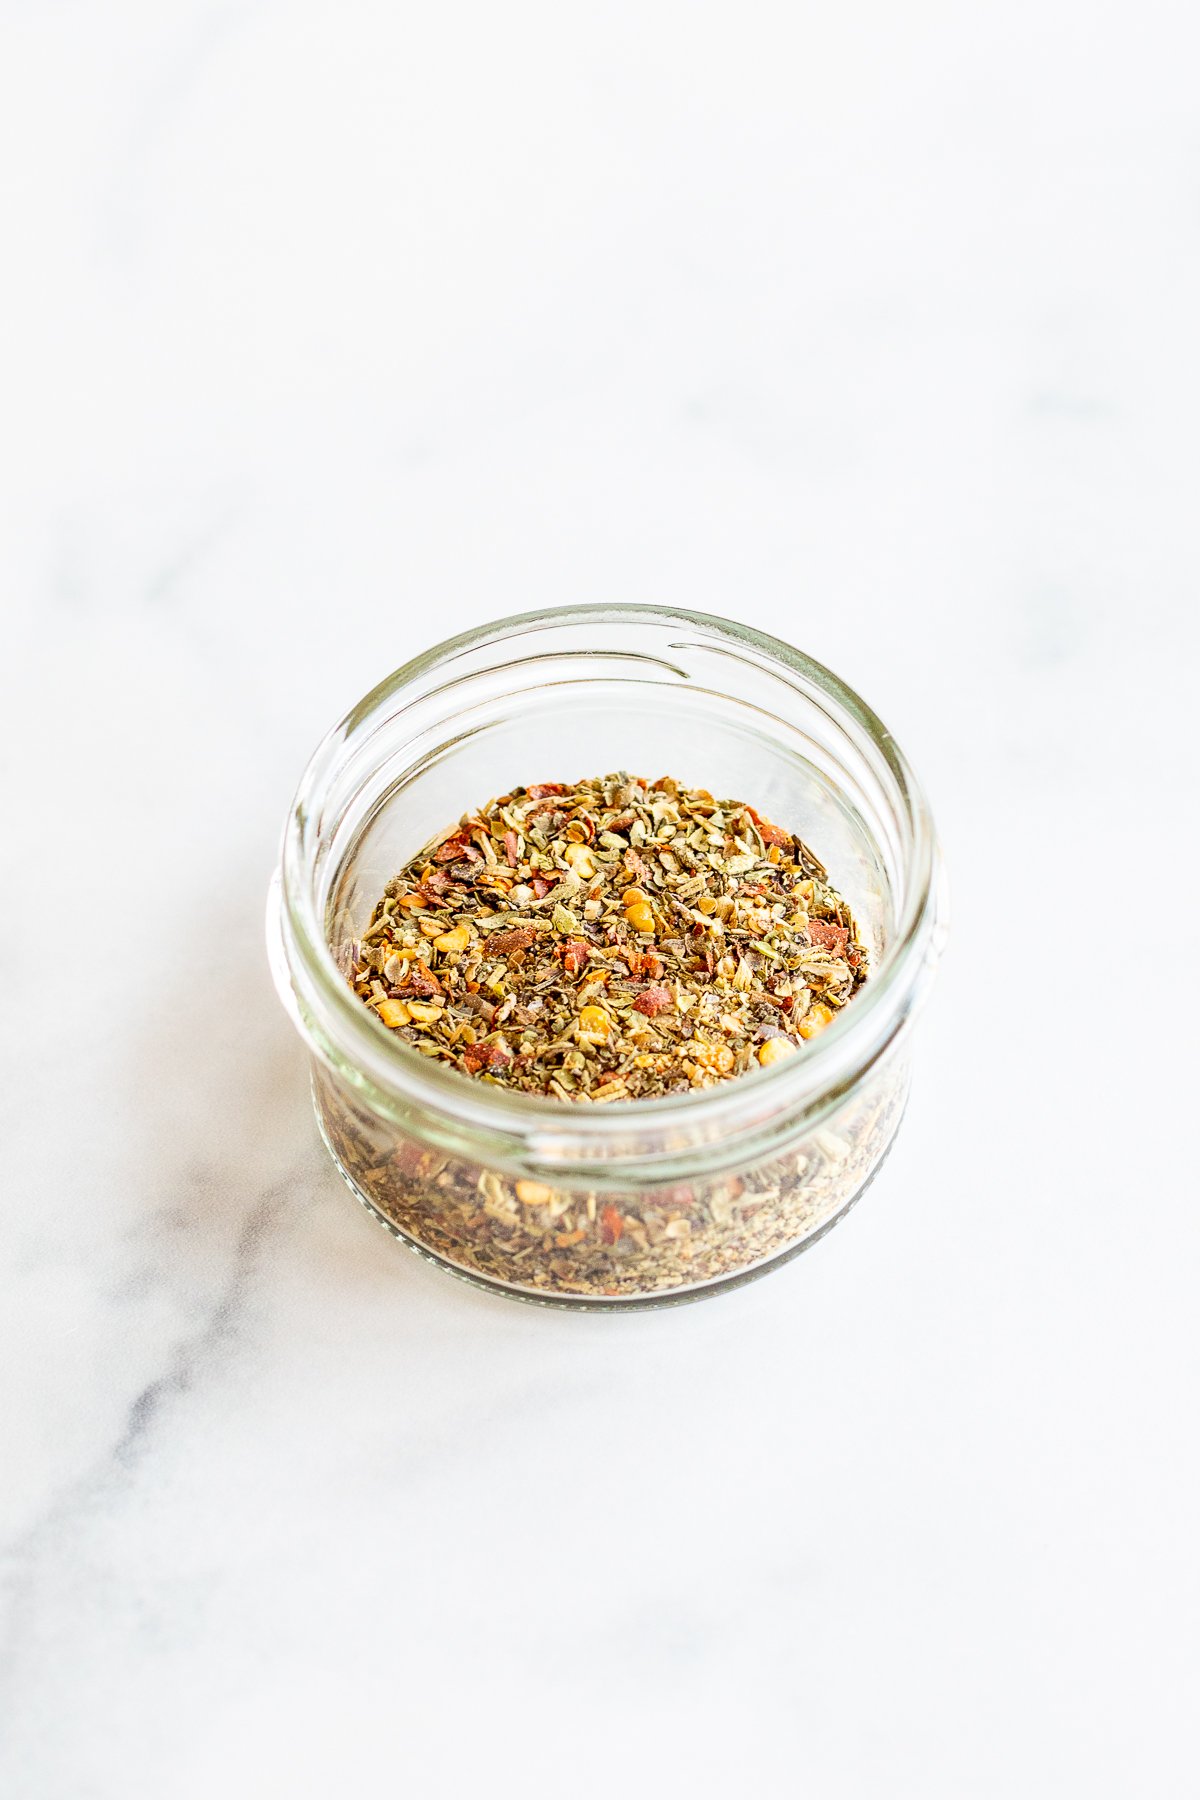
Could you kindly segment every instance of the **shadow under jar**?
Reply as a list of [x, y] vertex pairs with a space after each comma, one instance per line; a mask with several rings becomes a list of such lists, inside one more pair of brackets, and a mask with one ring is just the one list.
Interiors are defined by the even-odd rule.
[[[326, 737], [309, 764], [288, 820], [267, 918], [272, 967], [279, 993], [311, 1052], [315, 1107], [325, 1143], [353, 1193], [393, 1234], [444, 1268], [490, 1289], [545, 1304], [615, 1310], [683, 1301], [735, 1286], [788, 1260], [842, 1217], [878, 1171], [899, 1125], [909, 1085], [909, 1028], [936, 962], [943, 933], [938, 850], [927, 808], [906, 761], [876, 716], [830, 672], [781, 642], [713, 616], [649, 607], [582, 607], [511, 617], [440, 645], [382, 682]], [[571, 1104], [475, 1080], [398, 1040], [356, 996], [340, 971], [390, 879], [431, 839], [492, 796], [539, 781], [568, 781], [615, 771], [676, 781], [749, 804], [811, 845], [852, 910], [870, 957], [869, 980], [823, 1033], [774, 1066], [686, 1094], [603, 1104]]]

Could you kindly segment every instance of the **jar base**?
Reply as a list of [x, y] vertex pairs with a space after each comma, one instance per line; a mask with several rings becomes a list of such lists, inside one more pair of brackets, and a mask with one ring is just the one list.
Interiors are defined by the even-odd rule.
[[902, 1106], [891, 1130], [887, 1144], [865, 1180], [838, 1209], [801, 1240], [741, 1270], [692, 1286], [645, 1294], [599, 1295], [540, 1289], [504, 1282], [452, 1261], [407, 1232], [362, 1191], [343, 1164], [330, 1139], [320, 1107], [313, 1102], [320, 1137], [337, 1172], [365, 1211], [394, 1239], [428, 1263], [472, 1287], [492, 1295], [538, 1307], [571, 1312], [610, 1313], [667, 1309], [727, 1293], [742, 1287], [786, 1265], [815, 1244], [847, 1216], [874, 1181], [887, 1160], [902, 1124], [906, 1106]]

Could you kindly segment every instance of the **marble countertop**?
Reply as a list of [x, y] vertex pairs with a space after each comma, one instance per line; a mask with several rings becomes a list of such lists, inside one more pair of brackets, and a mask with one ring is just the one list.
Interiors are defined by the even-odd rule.
[[[0, 1787], [19, 1798], [673, 1793], [946, 1800], [1182, 1792], [1197, 1652], [1194, 1090], [1195, 731], [1200, 270], [1194, 28], [1179, 8], [1001, 7], [454, 9], [117, 2], [107, 8], [6, 8], [0, 31], [5, 246], [3, 586], [3, 1425]], [[951, 947], [921, 1030], [910, 1117], [881, 1180], [849, 1221], [786, 1271], [711, 1304], [628, 1319], [547, 1314], [476, 1294], [395, 1247], [347, 1195], [315, 1138], [302, 1052], [269, 986], [261, 919], [283, 814], [306, 754], [333, 717], [417, 647], [512, 610], [604, 599], [684, 603], [775, 630], [837, 669], [876, 706], [919, 766], [941, 824], [954, 895]]]

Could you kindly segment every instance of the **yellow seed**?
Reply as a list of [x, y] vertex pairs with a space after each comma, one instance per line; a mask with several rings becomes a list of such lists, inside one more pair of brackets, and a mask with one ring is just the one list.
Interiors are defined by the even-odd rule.
[[410, 1019], [410, 1011], [401, 1001], [394, 999], [388, 999], [379, 1004], [377, 1009], [378, 1015], [383, 1023], [390, 1028], [397, 1028], [408, 1023]]
[[435, 919], [423, 919], [417, 922], [421, 933], [428, 938], [436, 938], [440, 932], [439, 922]]
[[708, 1072], [724, 1075], [731, 1071], [735, 1060], [733, 1050], [727, 1045], [710, 1043], [697, 1039], [688, 1043], [687, 1048], [693, 1060]]
[[409, 1005], [409, 1011], [413, 1019], [419, 1023], [428, 1024], [435, 1022], [441, 1015], [442, 1008], [425, 1002], [411, 1001]]
[[411, 910], [420, 910], [427, 907], [428, 902], [417, 892], [400, 896], [398, 903], [400, 907]]
[[623, 902], [627, 910], [634, 905], [647, 903], [649, 897], [639, 887], [631, 886], [624, 891]]
[[554, 1190], [546, 1185], [533, 1181], [523, 1179], [516, 1182], [515, 1189], [517, 1199], [525, 1206], [543, 1206], [552, 1200]]
[[602, 1039], [607, 1037], [611, 1030], [611, 1020], [604, 1008], [594, 1005], [586, 1005], [581, 1010], [579, 1016], [579, 1030], [588, 1037]]
[[581, 880], [589, 880], [595, 875], [597, 866], [591, 851], [585, 844], [570, 843], [563, 854], [567, 863]]
[[834, 1015], [832, 1010], [820, 1002], [813, 1005], [797, 1027], [800, 1035], [807, 1040], [830, 1025]]
[[763, 1042], [757, 1052], [758, 1062], [765, 1067], [769, 1067], [797, 1053], [797, 1047], [788, 1038], [772, 1038]]
[[434, 941], [434, 947], [444, 955], [459, 955], [466, 947], [469, 940], [469, 928], [465, 925], [460, 925], [455, 928], [440, 935]]
[[649, 905], [644, 903], [637, 903], [627, 909], [627, 919], [638, 933], [652, 933], [654, 929], [654, 915]]
[[697, 908], [702, 914], [710, 915], [715, 911], [717, 903], [715, 898], [709, 895], [702, 895], [696, 901]]

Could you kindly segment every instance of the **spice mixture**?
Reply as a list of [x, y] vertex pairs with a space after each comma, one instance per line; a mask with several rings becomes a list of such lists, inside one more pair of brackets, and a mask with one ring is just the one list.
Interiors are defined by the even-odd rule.
[[[544, 783], [520, 789], [463, 818], [390, 882], [365, 932], [339, 953], [346, 979], [386, 1026], [417, 1049], [478, 1080], [581, 1105], [648, 1098], [726, 1081], [805, 1050], [865, 980], [867, 959], [849, 909], [806, 844], [747, 806], [663, 779], [651, 783], [619, 774], [572, 784]], [[877, 1168], [897, 1127], [908, 1080], [903, 1064], [891, 1063], [848, 1096], [822, 1128], [750, 1169], [626, 1192], [517, 1178], [397, 1134], [322, 1070], [315, 1092], [326, 1136], [349, 1182], [387, 1224], [461, 1270], [549, 1300], [558, 1295], [605, 1300], [660, 1296], [743, 1273], [798, 1248], [847, 1208]]]
[[689, 1182], [620, 1192], [512, 1179], [478, 1163], [401, 1138], [362, 1107], [322, 1069], [316, 1075], [315, 1096], [326, 1137], [350, 1185], [389, 1229], [461, 1271], [547, 1301], [577, 1297], [599, 1303], [659, 1297], [745, 1274], [809, 1243], [849, 1208], [877, 1170], [900, 1123], [908, 1082], [906, 1064], [894, 1061], [881, 1068], [821, 1127], [795, 1146], [738, 1174], [722, 1173]]
[[723, 1081], [797, 1053], [828, 1024], [866, 978], [866, 955], [848, 907], [807, 845], [748, 806], [664, 779], [649, 783], [620, 773], [574, 784], [544, 783], [513, 791], [460, 821], [391, 880], [360, 942], [345, 946], [342, 966], [356, 992], [387, 1026], [419, 1050], [481, 1080], [573, 1102], [596, 1103], [658, 1096]]

